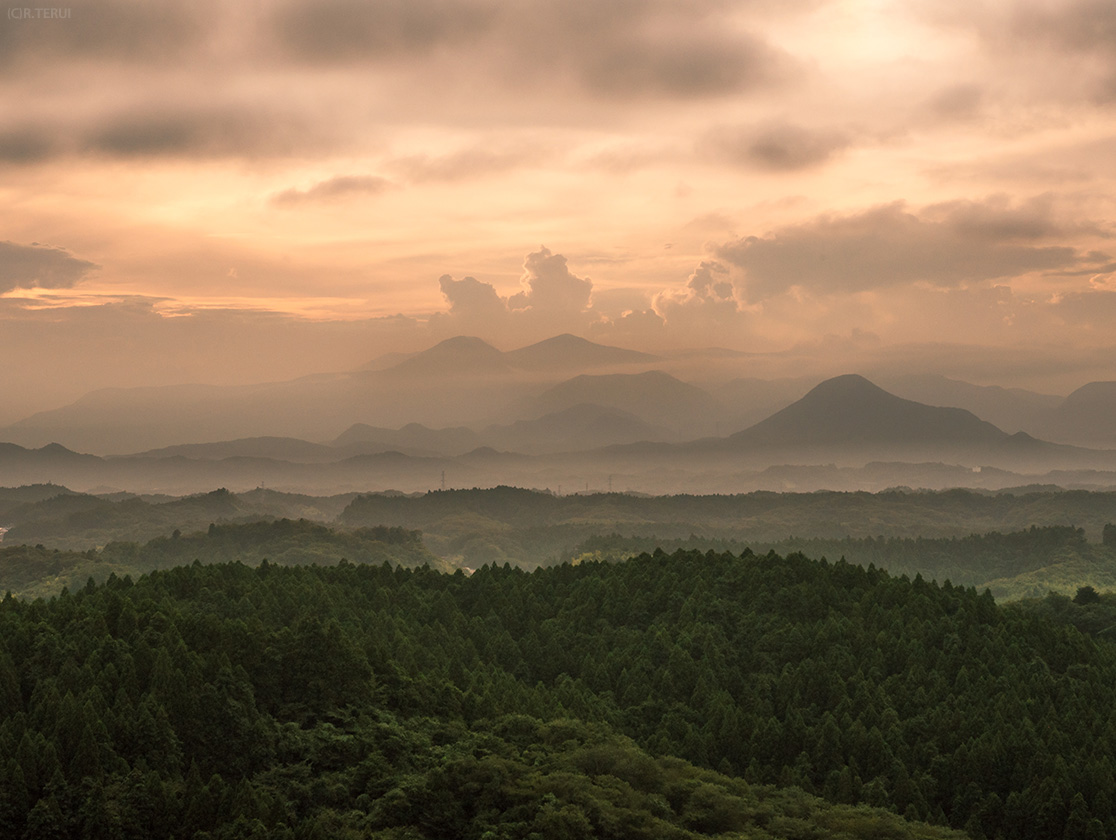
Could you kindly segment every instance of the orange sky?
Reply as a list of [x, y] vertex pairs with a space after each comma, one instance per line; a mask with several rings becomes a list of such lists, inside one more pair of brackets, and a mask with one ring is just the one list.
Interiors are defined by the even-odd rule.
[[657, 351], [711, 345], [768, 353], [738, 375], [825, 374], [895, 364], [975, 381], [1065, 392], [1091, 379], [1116, 378], [1116, 248], [1112, 243], [1116, 170], [1116, 6], [1106, 0], [792, 0], [410, 0], [214, 3], [95, 0], [67, 4], [62, 17], [7, 11], [0, 25], [0, 369], [1, 421], [68, 401], [97, 386], [188, 382], [246, 382], [352, 368], [385, 351], [420, 349], [451, 334], [476, 334], [505, 350], [566, 331], [607, 343]]

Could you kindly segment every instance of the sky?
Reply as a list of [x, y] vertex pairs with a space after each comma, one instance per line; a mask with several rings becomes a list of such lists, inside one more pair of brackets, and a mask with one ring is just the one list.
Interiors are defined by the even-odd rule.
[[451, 335], [477, 335], [506, 351], [565, 331], [608, 344], [661, 353], [711, 346], [743, 352], [739, 376], [824, 375], [889, 368], [1060, 393], [1116, 374], [1116, 3], [1105, 0], [325, 0], [321, 2], [173, 0], [59, 0], [65, 7], [4, 7], [0, 36], [0, 423], [69, 402], [93, 388], [192, 382], [238, 384], [353, 369], [386, 352], [415, 352]]

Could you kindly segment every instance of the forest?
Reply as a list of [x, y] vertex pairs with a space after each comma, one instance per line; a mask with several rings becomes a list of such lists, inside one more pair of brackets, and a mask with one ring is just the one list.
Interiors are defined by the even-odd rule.
[[1077, 629], [1065, 614], [1095, 609], [1102, 596], [1027, 606], [998, 606], [989, 593], [798, 555], [658, 551], [620, 562], [582, 562], [535, 569], [487, 566], [470, 576], [381, 564], [283, 567], [270, 562], [191, 564], [66, 591], [51, 600], [6, 597], [0, 606], [0, 770], [5, 796], [0, 833], [13, 837], [295, 837], [468, 838], [587, 837], [922, 837], [1099, 838], [1116, 836], [1114, 798], [1116, 647]]
[[[265, 557], [276, 563], [388, 562], [449, 570], [508, 564], [526, 569], [585, 559], [620, 560], [655, 548], [793, 554], [879, 566], [900, 574], [990, 589], [997, 600], [1044, 597], [1051, 590], [1071, 597], [1081, 585], [1105, 591], [1116, 586], [1116, 493], [1032, 488], [993, 494], [972, 491], [790, 494], [753, 493], [730, 496], [643, 497], [617, 493], [564, 496], [509, 487], [440, 491], [410, 496], [396, 493], [316, 497], [259, 489], [242, 494], [220, 490], [183, 498], [77, 494], [51, 484], [0, 490], [0, 527], [9, 529], [0, 543], [0, 590], [31, 597], [82, 586], [90, 575], [100, 583], [112, 572], [120, 578], [195, 560], [240, 560], [252, 566]], [[415, 533], [408, 548], [374, 538], [383, 527]], [[260, 523], [297, 521], [268, 530]]]

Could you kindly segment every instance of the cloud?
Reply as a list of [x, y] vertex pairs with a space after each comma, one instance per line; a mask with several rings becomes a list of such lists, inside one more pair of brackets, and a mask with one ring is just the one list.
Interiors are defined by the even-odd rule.
[[35, 163], [50, 158], [58, 147], [58, 142], [53, 133], [43, 129], [26, 127], [0, 132], [0, 163], [22, 164]]
[[849, 138], [839, 131], [816, 130], [785, 122], [777, 122], [759, 126], [724, 126], [713, 129], [698, 143], [699, 148], [715, 159], [772, 171], [795, 171], [821, 165], [849, 145]]
[[433, 314], [428, 322], [435, 335], [470, 334], [488, 338], [502, 345], [538, 340], [564, 332], [584, 334], [604, 318], [591, 306], [592, 282], [571, 273], [565, 257], [541, 246], [538, 251], [526, 255], [520, 280], [522, 290], [507, 297], [501, 296], [493, 285], [470, 276], [457, 280], [447, 274], [439, 279], [440, 289], [449, 307], [449, 311]]
[[500, 297], [492, 285], [477, 280], [473, 277], [468, 276], [459, 281], [446, 274], [439, 279], [440, 289], [450, 307], [449, 314], [460, 318], [502, 319], [508, 312], [506, 299]]
[[186, 106], [170, 109], [139, 108], [109, 116], [87, 130], [84, 151], [125, 158], [173, 156], [198, 157], [233, 157], [264, 154], [285, 155], [322, 144], [316, 131], [301, 119], [286, 114], [263, 110], [255, 106]]
[[918, 283], [941, 287], [954, 287], [1032, 273], [1081, 269], [1106, 257], [1063, 245], [1040, 245], [1037, 241], [1060, 230], [1042, 199], [1014, 208], [999, 198], [984, 202], [956, 202], [931, 206], [919, 214], [910, 212], [901, 201], [847, 216], [826, 215], [804, 223], [780, 228], [763, 237], [749, 236], [715, 249], [717, 257], [743, 270], [748, 300], [762, 300], [796, 287], [820, 293], [846, 293]]
[[305, 61], [328, 64], [425, 55], [439, 46], [457, 44], [474, 39], [491, 26], [497, 10], [496, 3], [459, 0], [325, 0], [317, 3], [293, 2], [280, 7], [274, 16], [272, 23], [277, 42], [287, 55]]
[[1010, 36], [1033, 42], [1044, 42], [1068, 52], [1095, 51], [1116, 58], [1116, 7], [1107, 0], [1079, 0], [1052, 5], [1031, 0], [1016, 1], [1008, 6], [1011, 23]]
[[792, 62], [789, 57], [752, 33], [742, 29], [732, 15], [734, 6], [712, 0], [685, 3], [681, 0], [621, 0], [604, 4], [596, 0], [552, 0], [528, 6], [530, 19], [516, 21], [517, 64], [524, 73], [563, 73], [575, 79], [583, 90], [605, 99], [630, 98], [692, 99], [746, 92], [782, 82]]
[[65, 249], [34, 244], [28, 246], [0, 240], [0, 293], [20, 288], [26, 289], [31, 288], [58, 289], [72, 287], [99, 266], [91, 262], [73, 257]]
[[142, 103], [124, 109], [90, 114], [59, 109], [48, 119], [15, 126], [0, 132], [0, 164], [34, 164], [66, 156], [89, 155], [126, 159], [155, 158], [195, 158], [280, 157], [310, 151], [328, 150], [333, 144], [321, 126], [315, 125], [308, 116], [279, 111], [256, 103], [193, 104], [187, 101], [170, 105]]
[[1116, 96], [1116, 6], [1107, 0], [976, 0], [962, 4], [944, 4], [930, 0], [922, 0], [918, 7], [929, 20], [947, 27], [975, 33], [996, 61], [1014, 62], [1011, 67], [998, 69], [999, 80], [1024, 88], [1032, 96], [1037, 94], [1063, 103], [1070, 98], [1112, 101]]
[[732, 93], [757, 87], [773, 79], [776, 52], [759, 39], [746, 34], [697, 32], [682, 35], [676, 40], [660, 39], [657, 35], [619, 39], [598, 56], [588, 57], [580, 69], [581, 81], [590, 91], [610, 97], [657, 96], [676, 98], [692, 98]]
[[691, 275], [684, 289], [663, 291], [653, 298], [653, 308], [670, 329], [700, 335], [702, 330], [712, 330], [737, 321], [741, 309], [727, 266], [715, 261], [702, 261]]
[[980, 85], [969, 83], [961, 83], [947, 86], [933, 94], [926, 103], [925, 109], [935, 122], [951, 122], [968, 120], [978, 116], [988, 97], [988, 92]]
[[556, 313], [578, 313], [588, 308], [593, 283], [587, 278], [580, 278], [570, 273], [565, 256], [550, 253], [549, 249], [541, 247], [539, 251], [529, 254], [524, 263], [524, 272], [520, 280], [524, 290], [508, 298], [508, 307], [513, 310], [531, 309], [537, 312]]
[[791, 62], [787, 56], [753, 34], [739, 29], [731, 5], [711, 0], [684, 2], [677, 0], [542, 0], [528, 4], [507, 0], [380, 0], [374, 4], [355, 0], [329, 0], [318, 4], [288, 3], [272, 15], [271, 28], [280, 53], [300, 61], [324, 65], [416, 62], [439, 52], [456, 61], [454, 75], [486, 78], [489, 87], [514, 88], [520, 85], [573, 86], [600, 98], [695, 98], [743, 92], [778, 80]]
[[453, 181], [484, 176], [509, 170], [521, 165], [539, 161], [545, 155], [541, 150], [525, 146], [494, 149], [487, 146], [476, 146], [439, 156], [423, 155], [409, 155], [396, 158], [386, 163], [387, 167], [412, 182], [419, 183], [433, 181]]
[[18, 17], [9, 15], [0, 29], [0, 72], [9, 72], [30, 64], [47, 65], [62, 59], [67, 61], [101, 59], [122, 62], [166, 63], [197, 49], [219, 16], [209, 2], [154, 4], [145, 0], [68, 0], [67, 4], [57, 10], [68, 13], [64, 19], [40, 19], [36, 16]]
[[293, 188], [279, 192], [272, 197], [272, 203], [283, 206], [291, 206], [319, 202], [328, 202], [342, 199], [379, 194], [391, 186], [391, 182], [379, 176], [338, 176], [319, 182], [304, 190]]

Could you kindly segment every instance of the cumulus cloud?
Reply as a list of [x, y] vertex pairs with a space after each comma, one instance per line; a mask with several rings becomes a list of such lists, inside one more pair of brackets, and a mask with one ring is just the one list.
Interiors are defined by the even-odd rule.
[[1059, 230], [1048, 207], [1040, 201], [1014, 207], [999, 199], [986, 202], [958, 202], [932, 206], [919, 213], [911, 212], [901, 201], [847, 216], [828, 215], [800, 224], [783, 227], [763, 237], [749, 236], [716, 248], [717, 257], [744, 271], [747, 298], [760, 301], [795, 287], [822, 293], [846, 293], [918, 283], [952, 287], [1033, 273], [1079, 269], [1108, 258], [1064, 245], [1043, 245], [1039, 240]]
[[502, 319], [508, 312], [506, 299], [500, 297], [491, 284], [482, 282], [468, 275], [461, 280], [455, 280], [448, 274], [442, 276], [439, 280], [440, 289], [449, 306], [449, 315], [469, 319], [479, 318], [483, 320]]
[[538, 251], [526, 255], [520, 280], [522, 290], [509, 296], [501, 296], [493, 285], [470, 276], [457, 280], [447, 274], [439, 279], [440, 289], [449, 307], [448, 312], [436, 313], [430, 319], [431, 327], [436, 334], [474, 334], [488, 337], [502, 343], [539, 340], [563, 332], [585, 333], [602, 318], [591, 306], [592, 281], [571, 273], [565, 257], [541, 246]]
[[702, 261], [691, 275], [684, 289], [663, 291], [653, 298], [654, 310], [670, 328], [687, 330], [704, 325], [708, 328], [734, 321], [741, 309], [727, 267], [718, 261]]
[[37, 244], [26, 246], [3, 240], [0, 244], [0, 293], [20, 288], [62, 289], [72, 287], [99, 266], [91, 262], [73, 257], [65, 249]]
[[710, 131], [698, 144], [698, 148], [714, 159], [774, 171], [789, 171], [805, 169], [822, 164], [849, 145], [849, 139], [844, 133], [830, 130], [817, 130], [786, 122], [777, 122], [758, 126], [721, 126]]
[[379, 176], [338, 176], [319, 182], [304, 190], [292, 188], [279, 192], [272, 197], [272, 203], [282, 206], [291, 206], [319, 202], [327, 202], [363, 196], [377, 195], [391, 186], [391, 182]]
[[542, 246], [539, 251], [529, 254], [524, 263], [524, 272], [520, 280], [524, 290], [510, 297], [508, 301], [509, 308], [513, 310], [531, 309], [537, 312], [560, 313], [564, 314], [581, 312], [588, 307], [593, 283], [587, 278], [580, 278], [570, 272], [565, 256], [554, 253]]

